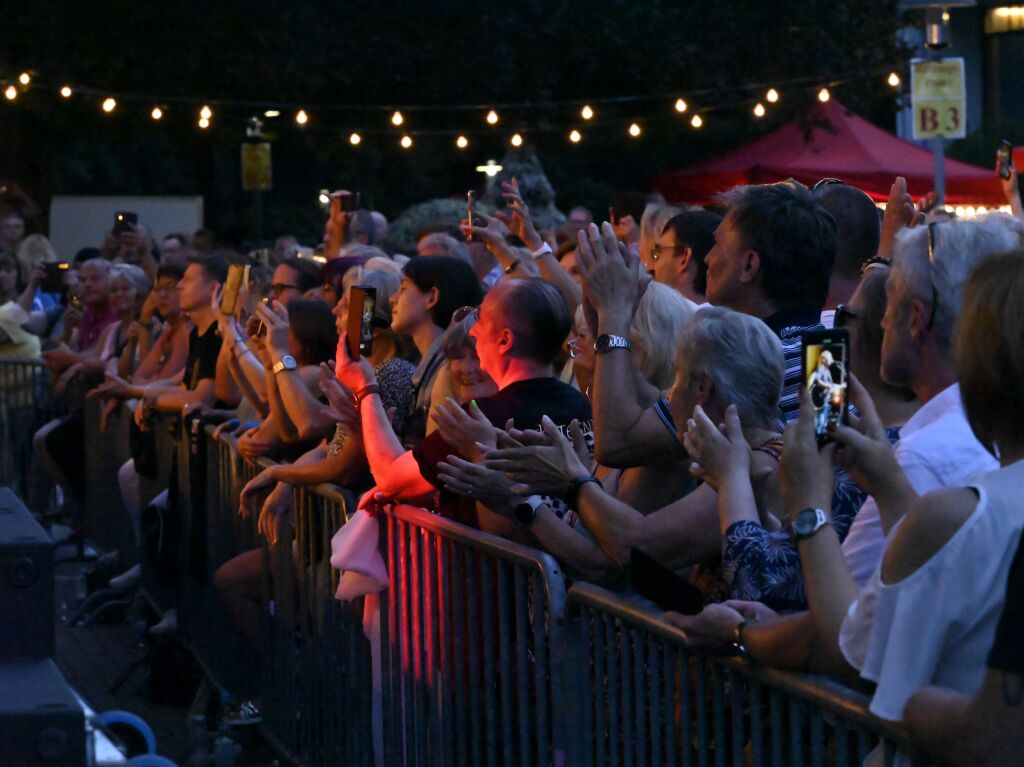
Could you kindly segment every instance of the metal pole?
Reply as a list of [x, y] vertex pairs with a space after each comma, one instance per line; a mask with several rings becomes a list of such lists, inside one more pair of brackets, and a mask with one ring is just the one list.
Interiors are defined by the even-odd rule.
[[944, 137], [937, 137], [932, 139], [933, 146], [934, 166], [934, 190], [937, 196], [936, 206], [942, 206], [945, 202], [945, 192], [944, 141]]

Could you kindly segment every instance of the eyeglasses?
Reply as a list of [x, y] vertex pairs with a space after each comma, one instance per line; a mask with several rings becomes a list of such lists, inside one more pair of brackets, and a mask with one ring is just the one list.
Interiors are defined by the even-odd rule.
[[283, 283], [275, 283], [270, 286], [270, 292], [279, 295], [288, 289], [293, 289], [301, 291], [301, 287], [296, 285], [289, 284]]
[[927, 326], [927, 330], [932, 330], [936, 316], [938, 301], [938, 293], [934, 281], [934, 270], [936, 266], [935, 257], [935, 249], [936, 243], [935, 234], [935, 230], [940, 222], [930, 222], [927, 229], [928, 235], [929, 279], [931, 291], [931, 302], [932, 306]]
[[663, 253], [667, 253], [671, 256], [682, 252], [687, 246], [685, 243], [672, 246], [653, 246], [650, 252], [652, 261], [657, 262], [659, 258]]
[[833, 185], [845, 185], [844, 181], [839, 178], [824, 178], [816, 182], [810, 187], [810, 191], [813, 192], [821, 188]]
[[853, 320], [858, 319], [860, 315], [847, 307], [845, 304], [838, 304], [835, 309], [834, 322], [834, 327], [839, 328], [845, 327]]
[[451, 324], [456, 324], [460, 323], [470, 316], [475, 315], [475, 320], [479, 320], [479, 308], [474, 306], [464, 306], [455, 310], [451, 319]]
[[860, 268], [860, 273], [862, 276], [870, 269], [876, 267], [891, 267], [891, 259], [883, 256], [872, 256], [863, 262]]

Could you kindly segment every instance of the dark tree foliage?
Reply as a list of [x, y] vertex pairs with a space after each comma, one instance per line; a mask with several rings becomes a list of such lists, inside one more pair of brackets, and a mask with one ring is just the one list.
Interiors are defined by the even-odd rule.
[[[855, 72], [873, 73], [898, 66], [905, 58], [894, 42], [898, 20], [894, 0], [745, 0], [738, 2], [681, 2], [677, 0], [524, 0], [506, 5], [447, 0], [273, 3], [260, 0], [89, 3], [51, 0], [8, 9], [0, 55], [0, 75], [12, 77], [25, 68], [38, 71], [36, 84], [14, 104], [0, 104], [0, 178], [16, 180], [44, 205], [53, 194], [203, 194], [210, 227], [242, 237], [254, 236], [253, 198], [240, 190], [239, 151], [246, 118], [273, 102], [307, 105], [313, 120], [300, 130], [287, 112], [266, 125], [274, 150], [274, 189], [263, 199], [267, 237], [289, 229], [310, 240], [321, 226], [315, 190], [342, 185], [360, 189], [390, 216], [420, 199], [462, 193], [483, 183], [473, 167], [490, 157], [500, 159], [512, 130], [524, 130], [557, 191], [560, 207], [582, 202], [602, 211], [614, 189], [645, 188], [654, 174], [738, 145], [793, 117], [811, 102], [820, 82]], [[675, 94], [710, 91], [690, 100], [696, 107], [733, 102], [764, 92], [741, 87], [806, 76], [821, 78], [802, 89], [784, 88], [782, 101], [763, 122], [752, 119], [749, 104], [708, 113], [704, 130], [695, 131], [670, 109]], [[596, 124], [584, 125], [575, 106], [502, 109], [499, 127], [487, 130], [482, 113], [452, 110], [451, 105], [578, 100], [669, 93], [673, 98], [599, 106]], [[841, 87], [835, 95], [852, 108], [890, 128], [894, 102], [892, 90], [876, 75]], [[147, 117], [155, 99], [122, 99], [114, 115], [101, 114], [98, 95], [63, 101], [54, 92], [65, 81], [120, 93], [164, 96], [167, 116], [158, 124]], [[417, 135], [414, 149], [402, 152], [384, 111], [327, 111], [324, 106], [431, 104], [432, 111], [406, 112], [408, 129], [438, 131], [437, 135]], [[209, 101], [216, 112], [208, 132], [195, 127], [200, 101]], [[458, 153], [452, 142], [456, 131], [470, 131], [471, 149]], [[644, 125], [643, 140], [630, 141], [624, 129], [633, 118]], [[586, 134], [582, 143], [570, 146], [565, 132], [576, 124]], [[365, 140], [356, 150], [344, 139], [352, 128], [362, 131]], [[251, 107], [217, 106], [217, 100], [252, 101]]]

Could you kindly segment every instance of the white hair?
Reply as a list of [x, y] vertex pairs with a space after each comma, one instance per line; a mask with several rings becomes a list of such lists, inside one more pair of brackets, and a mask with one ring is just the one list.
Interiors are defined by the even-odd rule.
[[922, 226], [900, 232], [896, 241], [890, 278], [904, 302], [912, 297], [932, 302], [932, 286], [936, 296], [934, 329], [943, 348], [949, 348], [952, 342], [954, 327], [961, 308], [963, 286], [973, 269], [983, 260], [989, 256], [1020, 247], [1020, 236], [998, 217], [972, 220], [955, 220], [933, 224], [933, 260], [929, 264], [928, 245], [928, 226]]
[[645, 379], [661, 391], [671, 388], [675, 375], [675, 352], [676, 340], [682, 328], [691, 318], [696, 310], [696, 305], [670, 286], [652, 282], [647, 288], [633, 316], [630, 331], [630, 339], [639, 357], [639, 366]]
[[109, 273], [109, 280], [120, 279], [126, 282], [135, 290], [138, 295], [143, 296], [147, 295], [150, 291], [152, 286], [150, 280], [145, 271], [136, 265], [123, 263], [119, 263], [111, 266]]
[[668, 221], [680, 213], [684, 212], [682, 208], [652, 202], [645, 207], [640, 224], [641, 238], [653, 244], [662, 234]]
[[679, 371], [693, 374], [704, 371], [713, 381], [713, 395], [724, 405], [735, 404], [742, 425], [775, 429], [779, 416], [779, 399], [783, 390], [784, 362], [780, 340], [762, 321], [751, 316], [721, 307], [702, 307], [682, 329], [677, 349]]

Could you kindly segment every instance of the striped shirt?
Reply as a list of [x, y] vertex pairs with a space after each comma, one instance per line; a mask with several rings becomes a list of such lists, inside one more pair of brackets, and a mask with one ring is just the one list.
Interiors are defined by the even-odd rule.
[[782, 424], [786, 424], [796, 420], [799, 412], [799, 390], [803, 380], [802, 347], [802, 337], [805, 332], [823, 330], [820, 310], [795, 308], [782, 310], [764, 319], [765, 324], [780, 338], [784, 360], [784, 374], [783, 389], [779, 404]]

